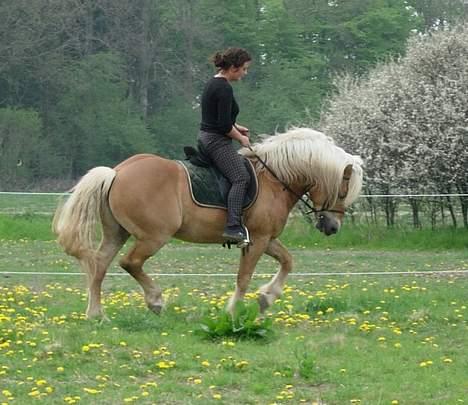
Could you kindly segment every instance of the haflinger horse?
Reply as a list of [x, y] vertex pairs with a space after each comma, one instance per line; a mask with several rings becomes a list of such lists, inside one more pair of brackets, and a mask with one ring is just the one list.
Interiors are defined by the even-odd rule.
[[[141, 285], [148, 308], [158, 314], [163, 307], [162, 290], [143, 270], [143, 264], [172, 238], [198, 243], [223, 243], [222, 234], [226, 219], [226, 210], [199, 206], [192, 201], [186, 171], [178, 162], [150, 154], [141, 154], [130, 157], [113, 168], [94, 167], [76, 184], [67, 200], [57, 208], [53, 222], [53, 229], [66, 253], [77, 258], [88, 280], [88, 305], [86, 313], [88, 318], [104, 317], [101, 302], [101, 285], [110, 263], [132, 234], [136, 242], [118, 264]], [[328, 236], [339, 231], [346, 208], [358, 197], [362, 184], [362, 159], [346, 152], [334, 144], [333, 140], [322, 133], [308, 128], [293, 128], [283, 133], [274, 135], [252, 145], [251, 149], [241, 149], [240, 153], [251, 160], [257, 173], [259, 190], [256, 201], [244, 213], [244, 223], [249, 230], [252, 244], [241, 256], [235, 291], [227, 303], [227, 310], [232, 312], [237, 301], [243, 299], [259, 258], [265, 253], [278, 261], [281, 267], [271, 280], [259, 288], [259, 301], [262, 312], [280, 296], [288, 274], [292, 269], [292, 256], [278, 239], [285, 226], [290, 212], [301, 196], [307, 195], [313, 204], [318, 229]], [[96, 232], [100, 223], [103, 232]]]

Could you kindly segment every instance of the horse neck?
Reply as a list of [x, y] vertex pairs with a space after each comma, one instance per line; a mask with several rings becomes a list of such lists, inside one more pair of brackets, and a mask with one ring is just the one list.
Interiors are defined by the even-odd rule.
[[[265, 170], [258, 175], [259, 183], [263, 183], [265, 186], [271, 190], [275, 197], [275, 204], [280, 202], [287, 207], [288, 212], [292, 210], [292, 209], [299, 199], [305, 192], [307, 186], [303, 185], [296, 184], [284, 184], [273, 176], [272, 174]], [[286, 189], [285, 185], [288, 187]]]

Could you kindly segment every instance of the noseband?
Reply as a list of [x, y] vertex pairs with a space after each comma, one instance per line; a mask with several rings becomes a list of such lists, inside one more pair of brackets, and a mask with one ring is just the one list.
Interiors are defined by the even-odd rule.
[[[305, 192], [301, 195], [297, 193], [289, 186], [277, 177], [273, 170], [254, 152], [249, 144], [248, 148], [253, 154], [254, 156], [270, 173], [284, 188], [286, 190], [295, 196], [299, 200], [310, 210], [303, 213], [306, 215], [316, 214], [315, 215], [325, 212], [337, 213], [343, 215], [345, 214], [345, 210], [330, 209], [325, 207], [318, 209], [309, 204], [310, 198], [304, 198], [304, 197], [310, 189], [312, 187], [308, 187]], [[347, 196], [345, 195], [343, 199]]]

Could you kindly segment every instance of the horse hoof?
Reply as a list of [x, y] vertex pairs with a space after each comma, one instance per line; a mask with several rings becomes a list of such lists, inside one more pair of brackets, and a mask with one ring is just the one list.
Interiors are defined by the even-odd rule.
[[149, 309], [153, 312], [158, 315], [160, 314], [163, 308], [163, 305], [160, 303], [157, 303], [153, 304], [149, 304], [147, 305]]
[[265, 310], [271, 305], [266, 294], [260, 294], [258, 298], [258, 302], [260, 311], [260, 313], [264, 313]]
[[87, 320], [100, 321], [110, 321], [109, 319], [103, 312], [99, 311], [100, 312], [87, 312], [86, 314], [86, 318]]

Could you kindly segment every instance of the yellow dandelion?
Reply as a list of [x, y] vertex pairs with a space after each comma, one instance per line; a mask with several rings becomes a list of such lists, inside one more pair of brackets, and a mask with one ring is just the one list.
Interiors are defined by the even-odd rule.
[[85, 387], [84, 389], [83, 387], [83, 391], [87, 392], [86, 393], [94, 395], [97, 394], [101, 393], [102, 391], [96, 389], [90, 388]]

